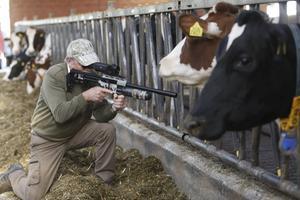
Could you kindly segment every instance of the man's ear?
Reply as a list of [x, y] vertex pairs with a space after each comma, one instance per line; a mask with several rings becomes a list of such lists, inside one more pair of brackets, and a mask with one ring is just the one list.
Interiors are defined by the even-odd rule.
[[70, 63], [71, 58], [69, 57], [65, 57], [64, 61], [66, 62], [64, 63], [68, 63], [66, 64]]

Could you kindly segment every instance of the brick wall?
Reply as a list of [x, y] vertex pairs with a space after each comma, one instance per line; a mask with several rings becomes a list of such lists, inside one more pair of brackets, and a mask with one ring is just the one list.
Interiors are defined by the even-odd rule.
[[25, 20], [42, 19], [52, 17], [56, 17], [67, 16], [71, 14], [79, 14], [86, 13], [94, 11], [103, 11], [109, 8], [128, 8], [132, 7], [163, 3], [173, 1], [171, 0], [37, 0], [10, 0], [10, 17], [12, 28], [16, 21]]
[[164, 3], [173, 1], [171, 0], [115, 0], [114, 5], [115, 8], [130, 8], [140, 6], [150, 5]]

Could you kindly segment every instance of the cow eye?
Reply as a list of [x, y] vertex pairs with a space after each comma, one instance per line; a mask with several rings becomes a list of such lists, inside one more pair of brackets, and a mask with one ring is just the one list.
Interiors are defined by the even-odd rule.
[[235, 70], [244, 71], [251, 71], [250, 67], [251, 69], [251, 67], [248, 66], [251, 65], [252, 61], [253, 60], [249, 57], [247, 56], [242, 56], [235, 62], [234, 67]]
[[241, 64], [243, 65], [247, 65], [250, 61], [250, 59], [246, 57], [243, 57], [241, 60]]

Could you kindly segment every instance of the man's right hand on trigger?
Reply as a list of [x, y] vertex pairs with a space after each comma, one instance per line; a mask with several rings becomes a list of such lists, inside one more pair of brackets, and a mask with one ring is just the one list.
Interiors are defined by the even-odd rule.
[[106, 96], [113, 93], [111, 90], [97, 86], [95, 87], [93, 87], [89, 89], [82, 93], [83, 96], [86, 101], [98, 102], [102, 102]]

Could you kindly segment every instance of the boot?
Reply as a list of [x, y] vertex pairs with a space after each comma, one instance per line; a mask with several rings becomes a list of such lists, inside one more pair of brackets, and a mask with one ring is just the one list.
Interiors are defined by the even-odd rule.
[[22, 166], [23, 165], [21, 165], [17, 163], [18, 164], [12, 164], [8, 169], [6, 172], [0, 174], [0, 194], [4, 193], [5, 192], [12, 191], [11, 183], [9, 179], [9, 175], [15, 171], [20, 170], [24, 170]]

